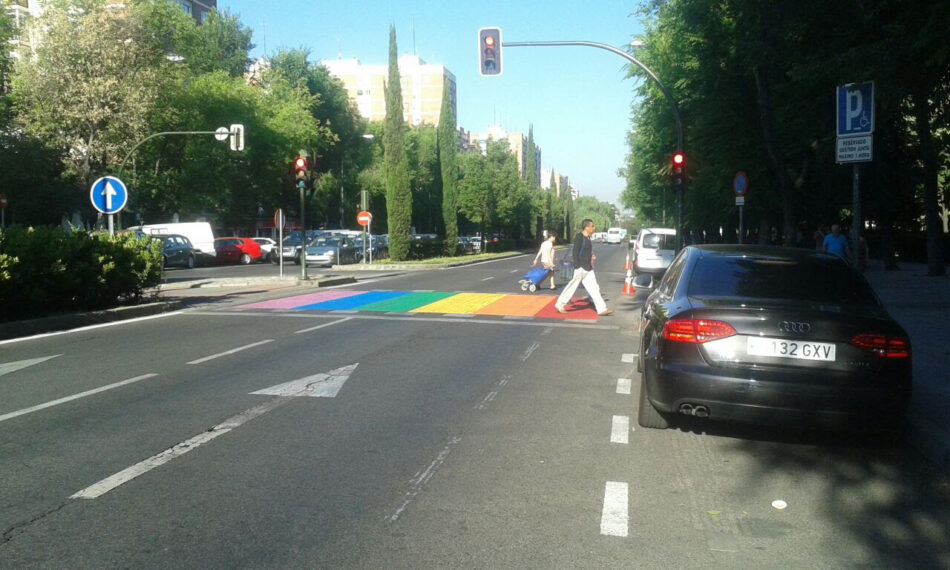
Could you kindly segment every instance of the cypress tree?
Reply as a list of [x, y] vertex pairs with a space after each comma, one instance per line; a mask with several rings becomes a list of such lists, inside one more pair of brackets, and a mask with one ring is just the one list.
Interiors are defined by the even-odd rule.
[[390, 30], [388, 82], [385, 89], [386, 103], [386, 111], [384, 141], [384, 160], [386, 176], [386, 191], [390, 257], [394, 261], [403, 261], [409, 258], [412, 199], [408, 163], [405, 148], [405, 126], [403, 116], [403, 101], [401, 91], [401, 81], [398, 66], [398, 56], [395, 27], [391, 25]]
[[458, 135], [456, 129], [456, 118], [450, 99], [448, 78], [444, 83], [438, 131], [438, 152], [442, 183], [442, 212], [445, 231], [444, 251], [447, 256], [455, 255], [458, 246], [457, 199], [457, 191], [458, 169], [457, 165]]

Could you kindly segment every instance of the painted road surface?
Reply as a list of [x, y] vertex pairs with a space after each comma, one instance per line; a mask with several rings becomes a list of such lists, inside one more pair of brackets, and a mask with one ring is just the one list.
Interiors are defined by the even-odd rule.
[[597, 314], [585, 298], [576, 297], [566, 306], [567, 314], [561, 314], [553, 307], [557, 297], [540, 295], [494, 294], [455, 292], [372, 291], [334, 290], [241, 305], [237, 309], [316, 311], [360, 311], [466, 315], [584, 320], [597, 320]]

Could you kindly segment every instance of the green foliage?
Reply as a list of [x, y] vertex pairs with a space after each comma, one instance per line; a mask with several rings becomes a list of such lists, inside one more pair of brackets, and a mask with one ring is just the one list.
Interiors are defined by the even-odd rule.
[[456, 118], [451, 103], [447, 79], [443, 87], [443, 97], [441, 106], [437, 140], [438, 157], [442, 190], [442, 217], [445, 230], [443, 252], [448, 256], [453, 256], [457, 253], [458, 245], [458, 134], [456, 130]]
[[9, 321], [52, 313], [101, 309], [124, 303], [134, 303], [141, 299], [146, 289], [160, 282], [162, 257], [159, 243], [140, 239], [133, 234], [108, 235], [80, 232], [71, 235], [52, 228], [24, 228], [15, 225], [0, 233], [0, 313]]
[[483, 156], [479, 151], [461, 154], [458, 202], [460, 211], [472, 222], [478, 225], [484, 234], [488, 230], [503, 230], [510, 238], [519, 239], [529, 230], [536, 215], [533, 196], [519, 174], [516, 159], [508, 150], [508, 142], [489, 140]]
[[412, 198], [410, 186], [410, 177], [405, 148], [405, 126], [403, 116], [403, 103], [400, 76], [397, 63], [398, 55], [395, 28], [391, 25], [389, 43], [389, 74], [386, 89], [386, 113], [384, 139], [384, 155], [386, 174], [386, 190], [388, 217], [388, 231], [390, 242], [390, 256], [393, 261], [402, 261], [409, 257], [410, 228], [412, 213]]

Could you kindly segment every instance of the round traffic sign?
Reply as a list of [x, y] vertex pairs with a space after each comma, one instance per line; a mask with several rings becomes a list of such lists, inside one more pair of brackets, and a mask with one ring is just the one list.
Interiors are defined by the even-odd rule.
[[228, 139], [230, 132], [228, 128], [224, 126], [217, 128], [215, 132], [215, 136], [216, 140], [220, 141], [224, 141]]
[[367, 211], [360, 211], [357, 216], [357, 222], [362, 226], [368, 226], [372, 219], [372, 214]]
[[734, 193], [736, 197], [742, 197], [746, 195], [749, 183], [747, 175], [744, 171], [738, 171], [735, 175], [733, 182]]
[[112, 176], [104, 176], [95, 181], [92, 185], [90, 192], [90, 197], [93, 207], [100, 212], [104, 214], [113, 214], [122, 210], [126, 205], [128, 198], [128, 192], [126, 187], [120, 179]]
[[279, 208], [275, 210], [274, 217], [274, 224], [275, 228], [281, 228], [285, 225], [286, 219], [283, 213], [282, 209]]

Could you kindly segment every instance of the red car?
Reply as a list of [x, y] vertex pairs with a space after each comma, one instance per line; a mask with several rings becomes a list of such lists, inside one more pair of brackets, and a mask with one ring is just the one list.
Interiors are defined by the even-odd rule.
[[215, 238], [214, 243], [217, 264], [232, 263], [249, 264], [255, 261], [260, 261], [262, 257], [262, 252], [260, 246], [250, 238], [234, 237], [226, 237], [224, 238]]

